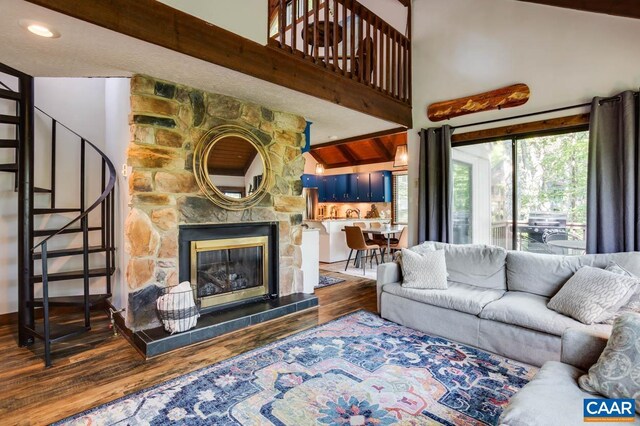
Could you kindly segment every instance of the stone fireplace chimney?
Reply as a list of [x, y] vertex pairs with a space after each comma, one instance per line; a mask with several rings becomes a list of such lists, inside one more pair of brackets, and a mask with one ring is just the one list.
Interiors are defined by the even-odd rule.
[[[155, 303], [161, 287], [178, 284], [178, 234], [180, 225], [261, 222], [277, 222], [279, 233], [279, 253], [271, 253], [279, 259], [279, 292], [283, 296], [302, 291], [301, 250], [303, 200], [301, 178], [304, 167], [304, 159], [301, 154], [306, 123], [302, 117], [277, 111], [229, 97], [155, 79], [149, 76], [135, 75], [131, 81], [131, 138], [128, 151], [128, 164], [133, 168], [129, 178], [130, 212], [125, 223], [126, 248], [129, 258], [126, 267], [126, 279], [128, 287], [127, 326], [134, 331], [157, 326], [158, 320], [155, 311]], [[273, 184], [265, 198], [256, 206], [243, 211], [233, 211], [220, 208], [205, 197], [196, 183], [192, 167], [193, 148], [207, 131], [221, 124], [239, 125], [248, 130], [262, 143], [269, 155], [274, 177]]]

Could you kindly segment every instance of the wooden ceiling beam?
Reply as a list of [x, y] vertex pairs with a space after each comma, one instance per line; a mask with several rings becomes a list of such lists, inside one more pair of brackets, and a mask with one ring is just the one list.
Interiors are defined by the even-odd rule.
[[266, 81], [369, 115], [408, 127], [412, 127], [412, 115], [411, 106], [355, 80], [343, 76], [309, 61], [298, 58], [282, 49], [262, 45], [155, 0], [119, 0], [97, 1], [57, 0], [26, 0], [32, 3], [113, 31]]
[[347, 145], [342, 145], [335, 146], [339, 151], [347, 160], [349, 162], [353, 163], [359, 161], [358, 159], [353, 156], [352, 152], [348, 149]]
[[381, 138], [374, 138], [370, 141], [373, 143], [371, 144], [374, 149], [381, 157], [385, 159], [385, 161], [390, 161], [392, 160], [394, 155], [391, 153], [380, 139]]
[[631, 18], [640, 19], [640, 7], [638, 7], [638, 0], [611, 0], [607, 1], [599, 0], [519, 0], [526, 2], [547, 5], [583, 11], [598, 13]]
[[350, 143], [373, 138], [378, 137], [392, 135], [408, 131], [406, 127], [399, 127], [377, 132], [371, 133], [339, 140], [313, 145], [311, 146], [311, 150], [334, 146]]

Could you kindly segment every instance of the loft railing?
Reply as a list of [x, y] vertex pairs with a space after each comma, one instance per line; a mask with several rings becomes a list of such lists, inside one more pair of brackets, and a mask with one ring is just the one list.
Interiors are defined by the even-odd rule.
[[411, 42], [408, 38], [355, 0], [276, 0], [277, 4], [271, 15], [269, 45], [286, 51], [304, 60], [310, 61], [333, 72], [362, 83], [402, 102], [411, 104]]

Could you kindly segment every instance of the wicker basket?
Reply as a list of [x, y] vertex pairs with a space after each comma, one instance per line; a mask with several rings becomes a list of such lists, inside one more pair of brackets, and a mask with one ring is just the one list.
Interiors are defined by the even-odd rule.
[[161, 294], [157, 301], [156, 306], [158, 315], [162, 322], [166, 331], [172, 334], [187, 331], [196, 326], [200, 311], [199, 300], [195, 300], [195, 286], [187, 282], [184, 282], [178, 285], [166, 287], [161, 289]]

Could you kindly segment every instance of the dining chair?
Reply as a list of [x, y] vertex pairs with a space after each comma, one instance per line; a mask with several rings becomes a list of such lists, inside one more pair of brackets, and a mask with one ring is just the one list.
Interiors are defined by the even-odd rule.
[[366, 242], [361, 228], [357, 226], [345, 226], [344, 230], [345, 230], [347, 246], [351, 249], [348, 258], [345, 268], [346, 271], [354, 251], [356, 251], [355, 263], [359, 260], [362, 264], [363, 274], [366, 274], [366, 262], [368, 256], [369, 258], [371, 268], [374, 256], [375, 258], [377, 266], [379, 263], [376, 251], [380, 249], [379, 245], [375, 244], [370, 244]]
[[408, 248], [408, 231], [406, 225], [402, 230], [398, 239], [394, 239], [396, 240], [395, 244], [392, 239], [390, 246], [390, 250], [392, 254], [395, 251], [399, 251], [403, 248]]
[[[365, 239], [365, 240], [367, 243], [368, 244], [375, 244], [375, 242], [374, 241], [369, 233], [364, 233]], [[353, 225], [354, 226], [358, 227], [363, 230], [367, 228], [367, 224], [364, 222], [354, 222]]]

